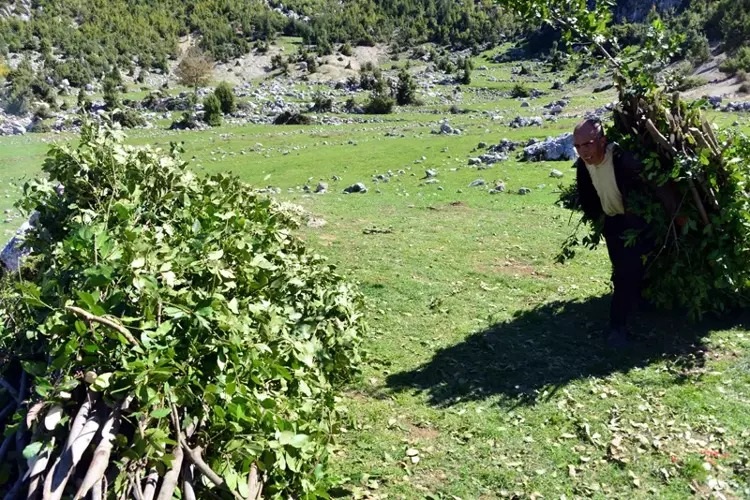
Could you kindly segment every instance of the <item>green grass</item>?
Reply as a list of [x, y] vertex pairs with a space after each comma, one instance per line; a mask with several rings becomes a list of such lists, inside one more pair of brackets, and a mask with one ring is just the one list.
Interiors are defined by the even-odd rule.
[[[553, 262], [562, 240], [571, 232], [570, 213], [554, 205], [558, 181], [547, 176], [553, 167], [565, 172], [564, 183], [573, 181], [568, 162], [522, 163], [511, 160], [481, 171], [466, 165], [480, 141], [495, 145], [502, 137], [519, 140], [569, 131], [576, 119], [565, 118], [541, 128], [507, 129], [504, 125], [517, 114], [541, 114], [539, 107], [569, 92], [574, 97], [568, 111], [584, 111], [612, 100], [613, 94], [597, 94], [593, 101], [586, 89], [566, 89], [548, 94], [522, 109], [515, 99], [476, 100], [469, 91], [458, 105], [477, 110], [498, 110], [505, 119], [494, 121], [481, 112], [458, 115], [432, 114], [410, 108], [372, 122], [333, 126], [225, 126], [205, 132], [132, 131], [130, 142], [167, 148], [170, 141], [184, 141], [185, 155], [197, 172], [231, 171], [253, 185], [281, 187], [281, 199], [299, 204], [328, 223], [320, 228], [303, 227], [299, 234], [360, 286], [367, 298], [371, 332], [365, 343], [369, 353], [362, 377], [341, 396], [349, 416], [346, 433], [336, 439], [331, 469], [342, 482], [338, 496], [361, 498], [482, 498], [518, 497], [677, 498], [710, 494], [709, 485], [728, 488], [730, 496], [749, 496], [750, 360], [747, 314], [689, 324], [680, 312], [645, 313], [636, 318], [637, 346], [626, 352], [607, 351], [600, 336], [608, 318], [609, 264], [604, 249], [582, 254], [564, 267]], [[38, 172], [48, 139], [64, 137], [50, 135], [0, 139], [0, 209], [7, 209], [18, 196], [17, 181]], [[509, 191], [495, 195], [467, 185], [476, 179], [503, 180]], [[454, 136], [432, 134], [444, 116], [464, 133]], [[329, 194], [308, 195], [300, 187], [327, 181]], [[343, 195], [342, 188], [361, 181], [371, 190], [366, 194]], [[438, 184], [426, 184], [423, 178], [425, 169], [437, 169]], [[396, 173], [388, 183], [374, 183], [371, 176], [389, 171]], [[510, 67], [481, 62], [500, 75]], [[716, 121], [728, 125], [738, 117], [721, 114]], [[409, 449], [418, 450], [418, 464], [406, 455]], [[533, 190], [526, 196], [515, 194], [520, 186]], [[21, 219], [15, 219], [4, 226], [12, 229]]]

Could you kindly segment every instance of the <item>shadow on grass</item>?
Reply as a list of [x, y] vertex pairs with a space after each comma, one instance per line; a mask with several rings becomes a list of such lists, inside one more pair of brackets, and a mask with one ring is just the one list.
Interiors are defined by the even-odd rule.
[[705, 338], [711, 331], [737, 326], [748, 318], [744, 313], [717, 320], [705, 320], [691, 323], [683, 315], [663, 311], [637, 314], [632, 326], [636, 339], [631, 347], [616, 352], [605, 345], [602, 326], [606, 325], [610, 298], [606, 296], [583, 301], [555, 302], [517, 313], [512, 319], [474, 334], [461, 343], [438, 351], [430, 361], [421, 367], [389, 376], [386, 383], [391, 390], [413, 390], [427, 392], [431, 405], [448, 406], [459, 401], [480, 400], [498, 396], [515, 406], [532, 404], [550, 398], [571, 381], [589, 377], [601, 377], [617, 372], [624, 372], [666, 360], [678, 383], [704, 364]]

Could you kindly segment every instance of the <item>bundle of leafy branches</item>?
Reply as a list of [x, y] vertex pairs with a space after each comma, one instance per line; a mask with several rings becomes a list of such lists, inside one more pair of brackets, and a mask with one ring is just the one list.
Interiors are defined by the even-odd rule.
[[[591, 58], [596, 54], [611, 67], [618, 96], [608, 137], [637, 154], [644, 165], [643, 178], [653, 191], [629, 202], [629, 210], [643, 217], [650, 225], [649, 234], [639, 236], [655, 239], [657, 247], [647, 266], [645, 294], [659, 307], [685, 307], [691, 316], [699, 317], [707, 311], [723, 312], [746, 304], [750, 279], [750, 140], [742, 134], [728, 130], [717, 132], [701, 114], [702, 101], [687, 103], [681, 100], [678, 93], [670, 94], [674, 84], [663, 71], [665, 64], [673, 60], [682, 41], [679, 35], [668, 36], [659, 18], [654, 20], [643, 45], [620, 50], [609, 29], [611, 14], [607, 2], [598, 2], [592, 11], [584, 0], [566, 0], [552, 6], [544, 2], [518, 0], [515, 4], [525, 16], [535, 16], [567, 29], [569, 41], [585, 42]], [[591, 221], [583, 217], [582, 221], [591, 231], [581, 237], [577, 229], [564, 243], [558, 259], [562, 261], [573, 256], [577, 246], [596, 247], [601, 239], [601, 221]], [[671, 190], [678, 200], [677, 213], [671, 214], [657, 202], [652, 192], [661, 187]], [[578, 209], [576, 185], [563, 189], [560, 201], [569, 208]], [[685, 217], [686, 223], [680, 227], [674, 222], [677, 217]]]
[[[0, 490], [9, 498], [127, 498], [202, 498], [317, 497], [329, 486], [325, 471], [326, 457], [342, 416], [336, 389], [357, 372], [363, 331], [362, 296], [319, 256], [309, 252], [292, 232], [293, 221], [271, 201], [230, 175], [199, 178], [187, 169], [175, 145], [170, 152], [124, 146], [122, 132], [107, 126], [86, 125], [78, 147], [52, 146], [43, 165], [48, 178], [28, 183], [19, 206], [39, 213], [38, 223], [27, 236], [26, 245], [32, 250], [20, 272], [5, 276], [0, 284]], [[53, 188], [58, 181], [65, 186], [61, 196]]]

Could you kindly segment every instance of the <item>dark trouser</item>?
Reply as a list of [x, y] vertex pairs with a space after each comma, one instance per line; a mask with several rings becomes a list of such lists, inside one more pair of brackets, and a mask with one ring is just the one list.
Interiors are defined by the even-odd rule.
[[[615, 328], [625, 327], [630, 314], [636, 310], [641, 295], [642, 285], [646, 265], [644, 261], [653, 248], [647, 230], [647, 225], [643, 219], [629, 214], [606, 217], [603, 231], [609, 255], [613, 268], [613, 278], [614, 292], [611, 304], [610, 315], [610, 327]], [[625, 246], [626, 231], [633, 229], [639, 232], [634, 244], [630, 246]]]

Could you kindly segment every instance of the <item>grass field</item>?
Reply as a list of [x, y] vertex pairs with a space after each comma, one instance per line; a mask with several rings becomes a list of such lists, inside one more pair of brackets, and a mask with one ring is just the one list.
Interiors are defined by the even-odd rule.
[[[467, 158], [479, 154], [478, 143], [497, 144], [502, 137], [519, 140], [569, 131], [576, 119], [571, 117], [539, 128], [509, 129], [504, 125], [518, 114], [541, 115], [539, 107], [567, 93], [573, 94], [567, 112], [590, 110], [614, 96], [573, 89], [546, 95], [525, 109], [512, 99], [485, 100], [465, 91], [460, 105], [476, 112], [456, 115], [409, 109], [365, 123], [336, 126], [226, 126], [200, 133], [149, 130], [131, 131], [130, 142], [167, 147], [170, 141], [184, 141], [185, 156], [198, 172], [231, 171], [253, 185], [281, 187], [280, 198], [303, 206], [327, 224], [299, 231], [315, 250], [329, 257], [342, 274], [359, 283], [367, 298], [371, 332], [366, 342], [369, 358], [362, 377], [341, 397], [351, 419], [336, 445], [331, 467], [342, 483], [335, 495], [359, 498], [681, 498], [719, 493], [729, 497], [750, 497], [750, 337], [745, 313], [691, 324], [678, 311], [642, 314], [635, 320], [636, 346], [622, 353], [606, 349], [601, 337], [608, 314], [609, 265], [604, 248], [583, 254], [565, 266], [554, 264], [555, 253], [578, 219], [555, 204], [558, 180], [548, 177], [552, 168], [564, 171], [563, 183], [574, 180], [569, 162], [520, 163], [512, 159], [482, 171], [467, 165]], [[37, 175], [49, 140], [75, 140], [65, 136], [0, 137], [0, 210], [6, 211], [6, 231], [20, 224], [11, 207], [24, 177]], [[491, 195], [486, 187], [468, 187], [476, 179], [505, 181], [507, 192]], [[449, 136], [431, 133], [444, 117], [463, 133]], [[301, 186], [320, 181], [329, 183], [329, 194], [306, 194]], [[344, 186], [363, 181], [370, 190], [365, 194], [342, 194]], [[508, 88], [508, 65], [489, 69], [502, 79], [497, 88]], [[425, 169], [436, 169], [438, 183], [425, 183]], [[389, 182], [373, 183], [373, 175], [394, 172]], [[717, 116], [719, 124], [730, 124], [737, 116]], [[485, 110], [503, 114], [503, 120], [492, 120]], [[532, 190], [528, 195], [516, 194], [521, 186]], [[528, 85], [548, 89], [550, 82]]]

